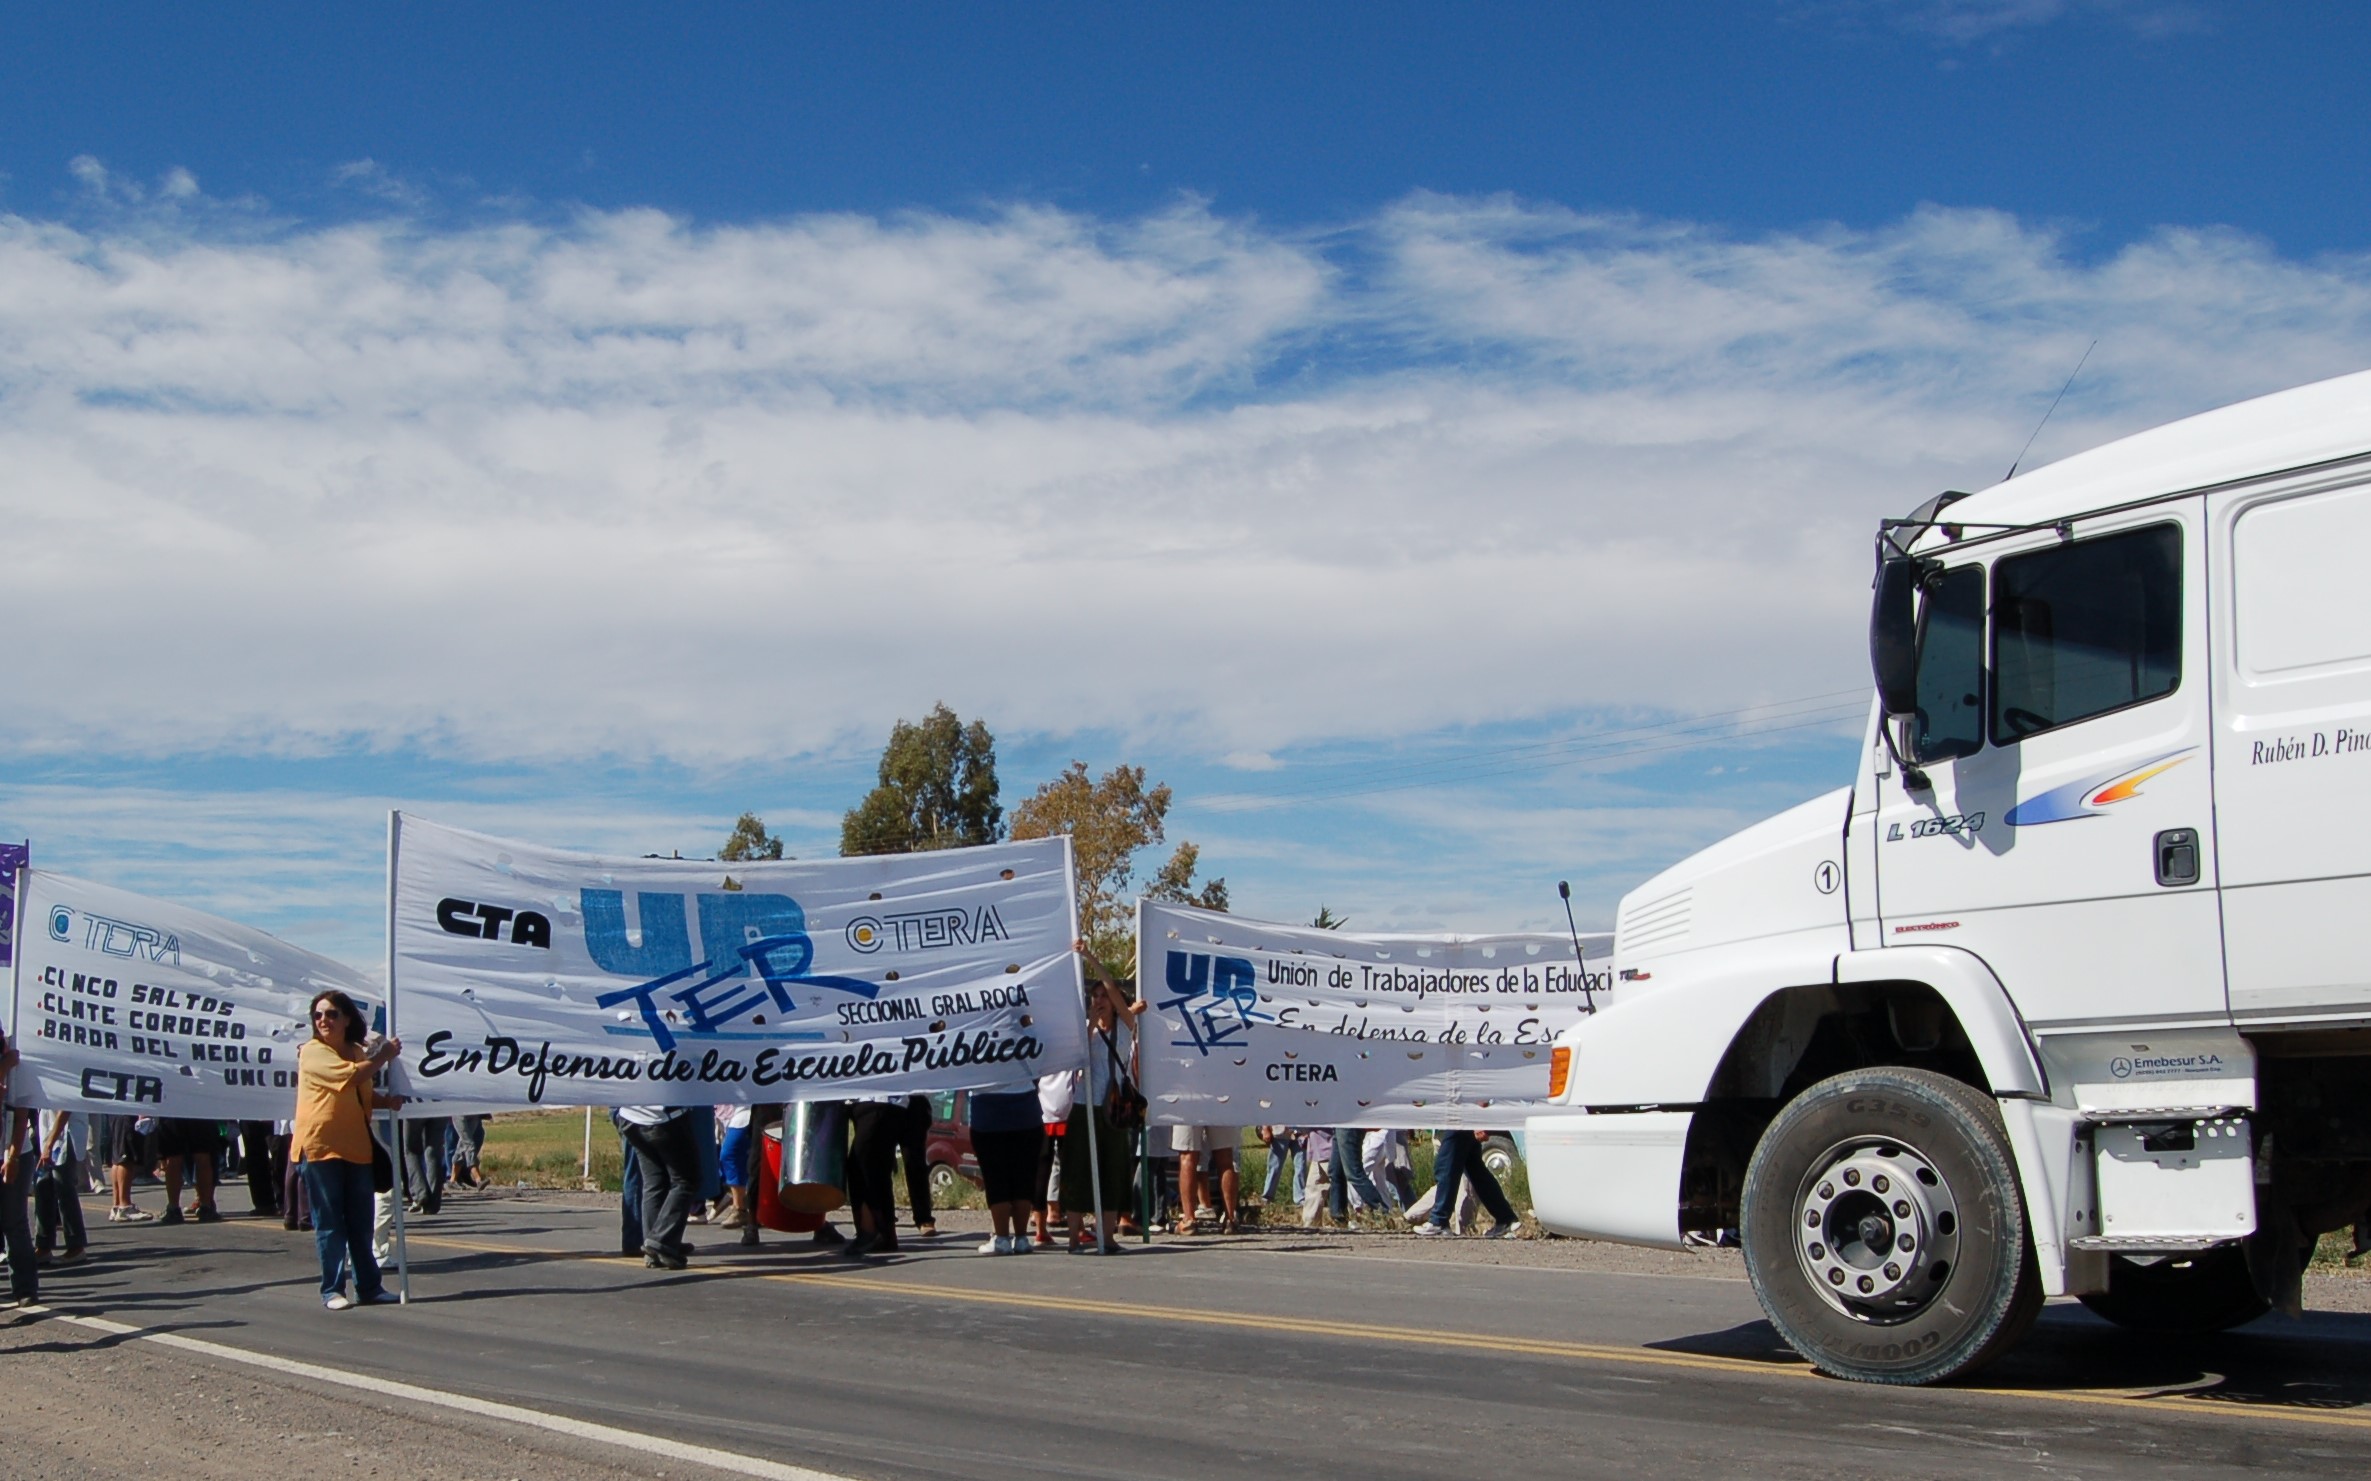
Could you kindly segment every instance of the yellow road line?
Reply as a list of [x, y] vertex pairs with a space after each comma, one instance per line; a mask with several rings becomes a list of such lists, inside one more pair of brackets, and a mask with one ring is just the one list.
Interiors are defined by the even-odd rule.
[[[986, 1291], [871, 1275], [779, 1271], [756, 1274], [754, 1278], [775, 1283], [814, 1285], [879, 1294], [890, 1293], [946, 1301], [1178, 1323], [1528, 1355], [1609, 1360], [1648, 1365], [1741, 1372], [1811, 1374], [1807, 1365], [1776, 1366], [1717, 1356], [1668, 1353], [1612, 1346], [1308, 1319], [1304, 1320], [1013, 1292]], [[568, 1256], [571, 1252], [414, 1235], [410, 1243], [490, 1253]], [[748, 1268], [708, 1264], [678, 1273], [695, 1276], [752, 1278]], [[623, 1263], [629, 1257], [607, 1256]]]
[[[754, 1277], [770, 1282], [919, 1297], [934, 1300], [1192, 1325], [1343, 1338], [1352, 1341], [1606, 1362], [1616, 1364], [1796, 1378], [1820, 1376], [1801, 1362], [1767, 1362], [1628, 1347], [1450, 1331], [1212, 1311], [948, 1286], [873, 1274], [806, 1272], [765, 1272]], [[2371, 1415], [2255, 1405], [2193, 1392], [2146, 1398], [2092, 1391], [1963, 1386], [1933, 1392], [2227, 1419], [2253, 1419], [2371, 1431]], [[414, 1235], [411, 1243], [479, 1252], [583, 1258], [579, 1252]], [[677, 1274], [750, 1278], [748, 1267], [708, 1265]]]

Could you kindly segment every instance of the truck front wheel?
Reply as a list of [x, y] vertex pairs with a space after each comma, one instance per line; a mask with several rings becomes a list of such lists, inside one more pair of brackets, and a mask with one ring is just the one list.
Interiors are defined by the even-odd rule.
[[2267, 1314], [2271, 1305], [2256, 1287], [2242, 1246], [2234, 1244], [2190, 1255], [2175, 1255], [2148, 1264], [2123, 1255], [2111, 1258], [2108, 1289], [2079, 1298], [2095, 1314], [2134, 1331], [2158, 1335], [2202, 1335], [2226, 1330]]
[[1822, 1371], [1853, 1380], [1894, 1384], [1932, 1384], [1971, 1371], [2017, 1340], [2039, 1312], [2041, 1293], [2013, 1159], [1996, 1105], [1980, 1090], [1930, 1071], [1885, 1067], [1846, 1073], [1815, 1084], [1786, 1107], [1761, 1138], [1746, 1171], [1741, 1218], [1745, 1261], [1757, 1297], [1780, 1336]]

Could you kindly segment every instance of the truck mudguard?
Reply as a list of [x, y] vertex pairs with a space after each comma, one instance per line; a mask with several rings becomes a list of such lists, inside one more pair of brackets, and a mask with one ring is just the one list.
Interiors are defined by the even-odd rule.
[[2048, 1080], [2025, 1024], [2003, 985], [1980, 957], [1958, 948], [1921, 945], [1844, 953], [1836, 958], [1834, 980], [1839, 984], [1916, 982], [1935, 990], [1956, 1017], [1977, 1056], [1995, 1096], [2048, 1099]]

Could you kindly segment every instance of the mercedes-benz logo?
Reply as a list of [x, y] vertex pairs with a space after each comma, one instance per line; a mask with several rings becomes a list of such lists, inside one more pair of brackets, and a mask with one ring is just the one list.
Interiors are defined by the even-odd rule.
[[2119, 1080], [2129, 1078], [2133, 1071], [2133, 1063], [2128, 1057], [2116, 1056], [2109, 1061], [2109, 1069], [2112, 1076]]

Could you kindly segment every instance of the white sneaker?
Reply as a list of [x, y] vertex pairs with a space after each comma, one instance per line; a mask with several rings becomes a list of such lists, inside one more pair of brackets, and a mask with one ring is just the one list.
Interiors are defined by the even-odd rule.
[[1416, 1226], [1414, 1232], [1421, 1236], [1445, 1236], [1448, 1232], [1444, 1227], [1428, 1222]]
[[1031, 1236], [1022, 1233], [1011, 1238], [1009, 1253], [1017, 1255], [1033, 1254], [1034, 1246]]
[[346, 1294], [341, 1291], [330, 1293], [323, 1298], [323, 1303], [326, 1309], [332, 1311], [344, 1311], [349, 1309], [355, 1304]]
[[1003, 1255], [1011, 1252], [1007, 1238], [1003, 1236], [995, 1236], [978, 1247], [977, 1253], [984, 1255]]

